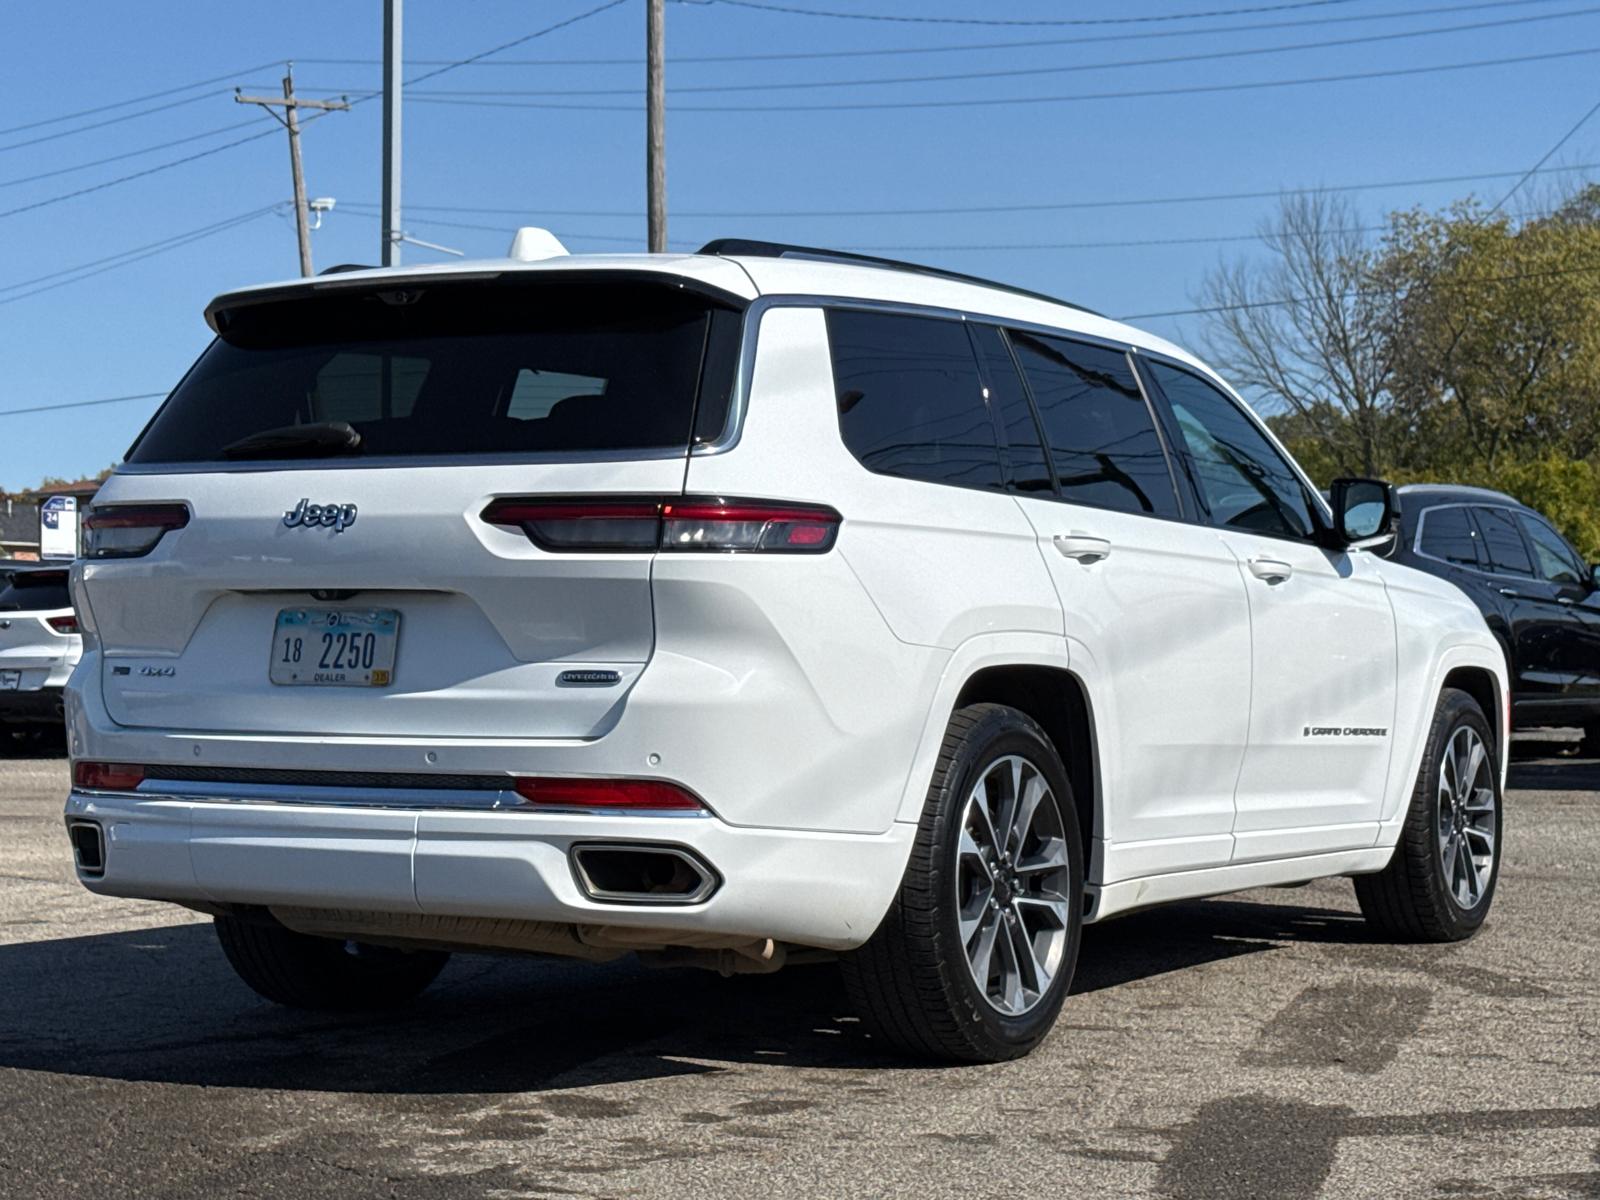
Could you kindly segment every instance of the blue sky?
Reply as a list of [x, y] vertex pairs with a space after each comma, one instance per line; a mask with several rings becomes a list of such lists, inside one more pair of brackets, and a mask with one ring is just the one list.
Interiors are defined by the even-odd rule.
[[[870, 20], [780, 12], [758, 5], [670, 0], [667, 9], [669, 234], [674, 250], [734, 235], [858, 249], [937, 264], [1070, 298], [1115, 316], [1189, 308], [1209, 267], [1252, 251], [1247, 238], [1275, 208], [1277, 190], [1500, 174], [1504, 178], [1372, 188], [1348, 193], [1373, 224], [1394, 207], [1440, 206], [1469, 193], [1495, 200], [1600, 98], [1599, 0], [1277, 0], [771, 0], [772, 6], [937, 20]], [[359, 97], [379, 86], [380, 0], [279, 0], [271, 6], [171, 0], [158, 5], [82, 1], [68, 5], [5, 5], [0, 54], [0, 380], [0, 411], [167, 390], [209, 340], [200, 312], [216, 292], [297, 272], [285, 135], [259, 109], [233, 103], [232, 88], [275, 93], [289, 58], [303, 95]], [[502, 254], [519, 223], [549, 226], [576, 252], [644, 248], [643, 0], [628, 0], [565, 28], [415, 85], [404, 114], [406, 227], [414, 236], [481, 256]], [[317, 266], [377, 260], [381, 113], [375, 99], [319, 121], [303, 139], [309, 193], [339, 202], [313, 237]], [[0, 418], [0, 488], [96, 471], [120, 457], [159, 401], [151, 399]], [[602, 0], [406, 0], [408, 79], [593, 9]], [[1578, 165], [1600, 160], [1600, 115], [1564, 145], [1528, 200], [1591, 175]], [[1200, 318], [1175, 316], [1137, 323], [1197, 347]], [[93, 274], [58, 272], [147, 247], [160, 251]], [[64, 121], [54, 119], [171, 89], [186, 90]], [[1267, 195], [1173, 203], [1134, 202], [1241, 193]], [[160, 244], [220, 224], [221, 230], [166, 250]], [[1366, 79], [1242, 87], [1359, 74]], [[407, 262], [441, 257], [407, 246]]]

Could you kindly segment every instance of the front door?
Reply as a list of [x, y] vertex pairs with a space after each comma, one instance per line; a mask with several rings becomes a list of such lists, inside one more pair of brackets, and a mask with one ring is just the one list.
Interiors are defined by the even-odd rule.
[[1312, 542], [1314, 499], [1294, 468], [1240, 406], [1195, 374], [1158, 362], [1149, 365], [1171, 407], [1197, 486], [1224, 543], [1234, 556], [1248, 595], [1252, 636], [1250, 732], [1236, 794], [1234, 862], [1362, 848], [1374, 842], [1388, 773], [1396, 697], [1396, 630], [1384, 584], [1369, 555], [1325, 550]]
[[1481, 526], [1513, 519], [1526, 537], [1533, 579], [1514, 585], [1524, 595], [1530, 659], [1556, 689], [1565, 705], [1586, 708], [1600, 697], [1600, 604], [1586, 567], [1564, 540], [1546, 520], [1527, 512], [1482, 507], [1478, 513]]

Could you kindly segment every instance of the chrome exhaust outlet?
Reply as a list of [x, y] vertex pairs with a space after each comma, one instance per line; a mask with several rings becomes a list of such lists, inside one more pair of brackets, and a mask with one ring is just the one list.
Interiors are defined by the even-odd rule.
[[709, 898], [722, 882], [716, 871], [690, 850], [676, 846], [648, 844], [582, 843], [572, 845], [568, 854], [575, 880], [588, 899], [609, 904], [685, 905], [698, 904]]
[[74, 820], [68, 822], [68, 833], [73, 846], [76, 865], [80, 874], [87, 877], [98, 877], [103, 875], [105, 870], [105, 850], [103, 833], [100, 824], [90, 821]]

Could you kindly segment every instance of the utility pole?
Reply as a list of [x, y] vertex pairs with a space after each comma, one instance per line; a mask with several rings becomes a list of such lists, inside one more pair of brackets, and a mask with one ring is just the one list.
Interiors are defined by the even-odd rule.
[[401, 223], [401, 138], [402, 0], [385, 0], [384, 8], [382, 214], [381, 265], [397, 267], [400, 263], [400, 244], [404, 236]]
[[[313, 275], [308, 209], [301, 154], [298, 109], [307, 108], [329, 111], [349, 109], [348, 102], [311, 101], [295, 98], [291, 63], [283, 80], [283, 98], [245, 96], [236, 89], [236, 102], [261, 105], [288, 129], [301, 275], [307, 277]], [[274, 107], [280, 105], [285, 111], [281, 116]]]
[[665, 253], [667, 248], [665, 133], [664, 28], [664, 0], [647, 0], [647, 202], [648, 250], [652, 253]]

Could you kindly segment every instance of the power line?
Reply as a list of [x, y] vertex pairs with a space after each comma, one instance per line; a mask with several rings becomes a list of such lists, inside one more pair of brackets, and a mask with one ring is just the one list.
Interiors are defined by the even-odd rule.
[[[1369, 80], [1572, 58], [1600, 53], [1600, 47], [1579, 49], [1448, 64], [1264, 81], [1054, 95], [947, 100], [809, 104], [754, 105], [750, 104], [706, 106], [675, 105], [675, 113], [723, 113], [851, 111], [938, 109], [1162, 97], [1247, 91], [1281, 87]], [[562, 104], [557, 102], [435, 98], [424, 96], [416, 98], [418, 103], [465, 106], [634, 113], [641, 111], [641, 105]]]
[[404, 86], [408, 88], [417, 83], [463, 66], [470, 65], [490, 56], [577, 23], [628, 2], [628, 0], [608, 0], [598, 6], [524, 36], [461, 60], [454, 61], [405, 82]]
[[[707, 85], [674, 87], [674, 94], [685, 94], [814, 89], [893, 85], [1036, 76], [1232, 59], [1394, 41], [1599, 14], [1600, 6], [1566, 11], [1419, 30], [1402, 31], [1269, 47], [1255, 47], [1141, 59], [987, 71], [848, 80], [821, 80], [733, 85]], [[415, 96], [430, 98], [449, 96], [549, 96], [572, 95], [599, 96], [632, 95], [637, 89], [572, 90], [568, 89], [513, 91], [500, 89], [475, 91], [467, 90], [418, 92]]]
[[229, 88], [213, 91], [160, 105], [101, 121], [0, 146], [0, 153], [22, 148], [66, 137], [194, 103], [228, 93]]
[[272, 135], [277, 130], [269, 129], [241, 139], [131, 174], [74, 191], [0, 212], [0, 219], [43, 207], [141, 178], [233, 148]]
[[[1059, 211], [1273, 198], [1313, 191], [1344, 192], [1475, 182], [1511, 178], [1525, 173], [1520, 170], [1334, 185], [1174, 196], [1035, 204], [819, 211], [809, 210], [674, 211], [674, 217], [705, 219], [800, 218], [887, 216], [899, 217]], [[512, 208], [473, 207], [456, 205], [408, 205], [412, 210], [439, 212], [528, 217], [534, 215], [527, 206]], [[628, 210], [565, 210], [541, 209], [544, 216], [575, 216], [637, 219], [642, 213]], [[1600, 169], [1600, 162], [1586, 162], [1554, 167], [1537, 167], [1533, 173], [1540, 174]], [[341, 208], [377, 208], [376, 203], [341, 201]]]
[[16, 292], [20, 289], [32, 289], [8, 296], [0, 295], [0, 305], [5, 304], [76, 282], [137, 261], [163, 253], [252, 221], [281, 208], [282, 204], [272, 204], [140, 247], [12, 284], [0, 286], [0, 293]]
[[164, 392], [156, 392], [83, 401], [37, 406], [6, 410], [0, 410], [0, 416], [15, 415], [84, 407], [163, 397], [170, 393]]
[[707, 6], [718, 4], [784, 14], [866, 21], [919, 24], [978, 26], [1087, 26], [1169, 22], [1328, 6], [1347, 3], [1351, 0], [1298, 0], [1262, 6], [1165, 15], [1111, 18], [1051, 19], [1001, 19], [913, 16], [855, 13], [809, 9], [761, 2], [757, 0], [674, 0], [678, 3]]
[[0, 136], [62, 122], [164, 97], [211, 84], [226, 81], [274, 65], [266, 63], [226, 74], [124, 100], [102, 105], [72, 113], [34, 121], [0, 130]]
[[[696, 64], [895, 56], [1033, 48], [1197, 36], [1385, 20], [1550, 3], [1554, 0], [1483, 0], [1477, 3], [1456, 4], [1365, 14], [1356, 14], [1178, 30], [1161, 29], [1070, 37], [959, 44], [938, 46], [697, 56], [680, 54], [672, 59], [675, 64]], [[570, 58], [506, 59], [472, 64], [479, 66], [641, 66], [644, 60], [640, 56], [621, 58]], [[296, 60], [309, 64], [373, 66], [381, 65], [381, 59], [307, 58]], [[412, 60], [417, 65], [434, 65], [447, 60]]]
[[0, 181], [0, 189], [49, 178], [119, 161], [239, 129], [259, 123], [255, 119], [218, 128], [155, 145], [30, 176]]

